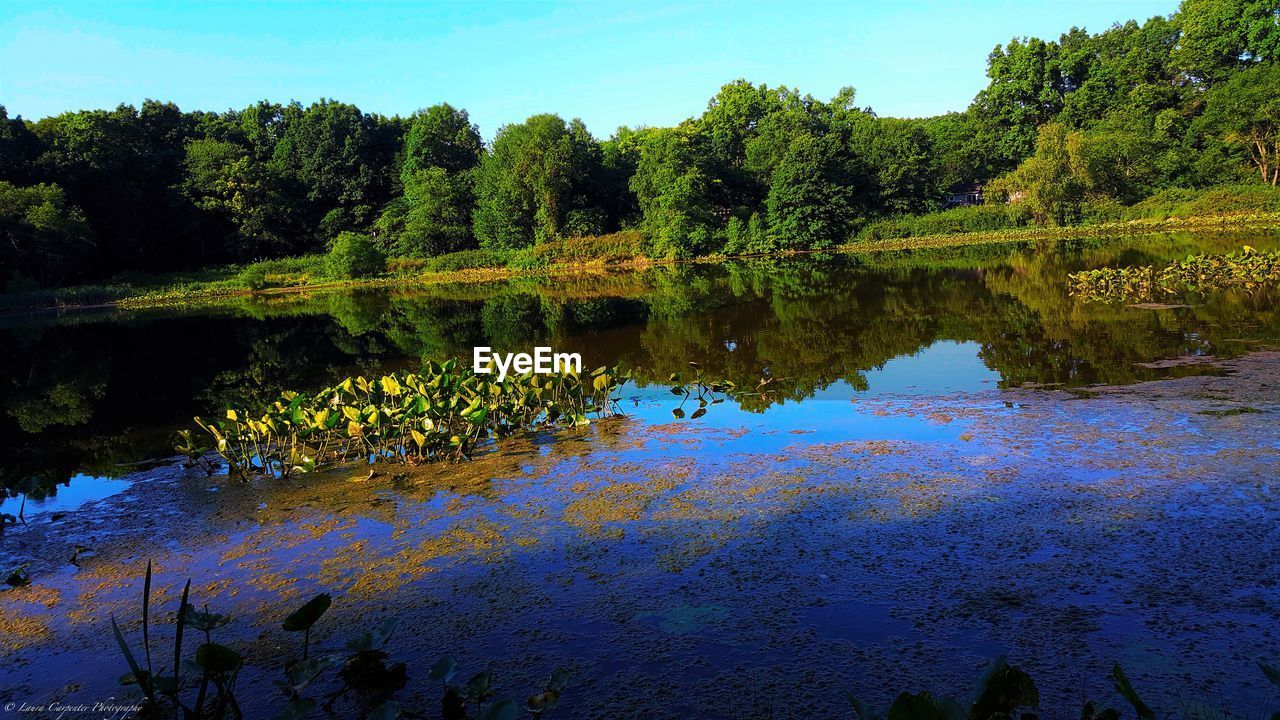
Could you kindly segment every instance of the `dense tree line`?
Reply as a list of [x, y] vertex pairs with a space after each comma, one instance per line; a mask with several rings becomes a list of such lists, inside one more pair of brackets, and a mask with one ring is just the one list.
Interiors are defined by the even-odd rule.
[[1274, 0], [1185, 0], [1177, 13], [1092, 34], [1075, 27], [1055, 41], [1017, 37], [988, 56], [988, 83], [966, 111], [925, 119], [890, 119], [856, 106], [852, 88], [825, 102], [791, 89], [735, 81], [721, 88], [701, 115], [670, 128], [621, 128], [608, 140], [595, 139], [581, 121], [543, 114], [501, 128], [487, 145], [465, 111], [442, 103], [405, 118], [369, 114], [350, 104], [325, 99], [310, 105], [262, 103], [226, 112], [184, 112], [169, 102], [70, 112], [32, 122], [0, 112], [0, 284], [11, 290], [104, 278], [126, 271], [169, 271], [327, 251], [345, 232], [359, 234], [383, 254], [417, 259], [475, 247], [511, 252], [557, 238], [639, 228], [654, 255], [763, 252], [841, 244], [870, 219], [939, 209], [944, 189], [955, 183], [994, 180], [992, 196], [1017, 201], [1036, 222], [1075, 222], [1090, 202], [1132, 203], [1161, 189], [1247, 181], [1280, 184], [1280, 5]]

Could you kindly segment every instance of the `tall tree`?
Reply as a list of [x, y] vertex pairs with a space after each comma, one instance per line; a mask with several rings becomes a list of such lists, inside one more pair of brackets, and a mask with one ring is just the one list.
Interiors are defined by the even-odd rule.
[[469, 170], [478, 165], [483, 151], [483, 144], [478, 128], [470, 120], [466, 110], [457, 109], [446, 103], [441, 103], [415, 114], [411, 120], [404, 142], [404, 159], [401, 170], [402, 178], [436, 166], [450, 173], [455, 173]]
[[641, 226], [656, 256], [687, 257], [719, 249], [717, 213], [710, 199], [710, 186], [713, 180], [708, 168], [711, 149], [709, 140], [695, 123], [686, 122], [675, 128], [645, 131], [640, 147], [640, 155], [636, 172], [631, 181], [631, 188], [637, 197], [643, 218]]
[[1264, 64], [1242, 70], [1211, 90], [1205, 97], [1205, 111], [1198, 124], [1208, 132], [1217, 134], [1229, 145], [1241, 150], [1258, 173], [1262, 182], [1275, 186], [1280, 182], [1280, 65]]
[[1232, 71], [1251, 63], [1280, 60], [1280, 9], [1273, 0], [1182, 0], [1177, 17], [1181, 33], [1173, 57], [1178, 66], [1196, 80], [1210, 85], [1222, 80]]
[[5, 181], [0, 181], [0, 267], [9, 268], [9, 277], [1, 278], [10, 288], [20, 287], [24, 281], [48, 287], [76, 277], [92, 260], [93, 234], [82, 212], [68, 201], [63, 191], [57, 185], [47, 184], [19, 187]]
[[560, 237], [570, 212], [584, 209], [582, 193], [583, 179], [595, 171], [591, 164], [598, 161], [599, 154], [587, 146], [596, 144], [584, 128], [577, 131], [556, 114], [534, 115], [523, 123], [501, 127], [478, 169], [477, 184], [478, 203], [474, 219], [475, 234], [482, 246], [503, 249], [517, 249]]

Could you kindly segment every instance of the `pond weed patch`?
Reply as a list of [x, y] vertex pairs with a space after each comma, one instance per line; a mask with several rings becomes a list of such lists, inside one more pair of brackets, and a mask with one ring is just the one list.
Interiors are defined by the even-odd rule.
[[1280, 251], [1256, 251], [1246, 246], [1243, 250], [1223, 255], [1195, 255], [1162, 267], [1146, 266], [1103, 268], [1072, 273], [1067, 277], [1072, 295], [1088, 300], [1121, 301], [1158, 300], [1232, 289], [1250, 293], [1280, 286]]

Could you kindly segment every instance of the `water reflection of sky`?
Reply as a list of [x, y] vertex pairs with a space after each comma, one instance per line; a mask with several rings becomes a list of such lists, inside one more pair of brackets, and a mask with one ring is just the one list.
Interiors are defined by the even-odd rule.
[[868, 371], [865, 375], [869, 388], [865, 394], [875, 395], [898, 394], [928, 395], [961, 392], [974, 392], [993, 388], [1000, 377], [999, 373], [989, 369], [979, 356], [980, 344], [975, 342], [938, 341], [914, 354], [896, 357], [879, 368]]
[[[84, 474], [77, 474], [71, 478], [69, 484], [57, 487], [57, 494], [40, 500], [27, 499], [23, 513], [27, 517], [40, 513], [63, 512], [77, 509], [88, 502], [104, 499], [127, 489], [132, 483], [128, 479], [103, 477]], [[22, 503], [22, 497], [13, 497], [0, 500], [0, 512], [18, 516]]]
[[[81, 474], [88, 468], [117, 475], [139, 460], [170, 455], [170, 432], [229, 403], [266, 404], [281, 389], [319, 387], [341, 376], [415, 367], [423, 357], [467, 356], [478, 343], [524, 349], [536, 343], [583, 354], [589, 366], [620, 363], [654, 386], [627, 390], [646, 402], [633, 413], [648, 423], [670, 423], [674, 397], [660, 383], [691, 359], [700, 362], [709, 378], [753, 385], [763, 372], [777, 376], [776, 405], [758, 413], [770, 401], [719, 404], [698, 426], [746, 428], [750, 438], [786, 431], [824, 432], [839, 438], [927, 437], [931, 429], [860, 411], [856, 404], [897, 398], [904, 402], [1031, 383], [1076, 386], [1138, 382], [1172, 374], [1142, 364], [1196, 353], [1230, 358], [1275, 340], [1280, 324], [1265, 298], [1210, 298], [1193, 308], [1157, 311], [1075, 303], [1065, 293], [1065, 273], [1082, 267], [1160, 262], [1196, 251], [1225, 252], [1244, 240], [1205, 238], [1139, 238], [1101, 247], [938, 258], [938, 268], [914, 254], [902, 262], [879, 256], [868, 265], [845, 256], [675, 267], [593, 280], [568, 298], [551, 286], [494, 284], [462, 293], [357, 293], [286, 299], [284, 305], [121, 316], [31, 327], [0, 356], [0, 423], [19, 444], [0, 465], [4, 488], [34, 487], [33, 495], [56, 490], [57, 498], [28, 503], [27, 513], [70, 510], [118, 491], [127, 484]], [[1274, 247], [1279, 236], [1247, 238], [1254, 247]], [[4, 513], [15, 513], [17, 500], [0, 501]]]
[[[725, 440], [741, 450], [755, 452], [777, 450], [794, 443], [796, 433], [803, 433], [811, 442], [834, 442], [856, 440], [954, 441], [964, 430], [964, 423], [941, 425], [918, 416], [906, 414], [879, 415], [871, 408], [859, 406], [855, 400], [899, 395], [918, 396], [980, 391], [993, 388], [1000, 375], [986, 367], [979, 356], [980, 344], [973, 342], [938, 341], [914, 354], [899, 356], [865, 373], [868, 389], [862, 392], [846, 381], [837, 381], [800, 402], [781, 402], [761, 413], [743, 410], [730, 400], [710, 407], [707, 415], [697, 420], [679, 419], [713, 429], [751, 431], [745, 436]], [[57, 494], [42, 500], [28, 500], [24, 511], [27, 517], [42, 513], [70, 511], [126, 490], [131, 484], [130, 480], [77, 474], [68, 486], [58, 486]], [[671, 394], [666, 386], [652, 386], [638, 390], [629, 386], [623, 409], [629, 416], [652, 425], [676, 421], [670, 411], [680, 406], [680, 398]], [[0, 511], [17, 516], [22, 498], [7, 498], [0, 502]], [[699, 407], [693, 398], [682, 406], [687, 415]]]

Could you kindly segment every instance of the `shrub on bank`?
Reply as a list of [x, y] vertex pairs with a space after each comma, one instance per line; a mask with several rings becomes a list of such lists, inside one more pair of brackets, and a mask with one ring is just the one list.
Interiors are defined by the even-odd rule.
[[1197, 190], [1178, 188], [1163, 190], [1125, 209], [1122, 220], [1181, 218], [1242, 213], [1257, 213], [1280, 212], [1280, 187], [1257, 184], [1240, 184]]
[[249, 264], [240, 269], [230, 280], [223, 283], [230, 287], [258, 290], [274, 287], [290, 287], [305, 284], [326, 275], [326, 255], [306, 255], [302, 256], [264, 260]]
[[640, 232], [631, 230], [602, 235], [583, 236], [559, 239], [545, 242], [518, 251], [511, 256], [508, 262], [508, 267], [521, 270], [538, 269], [560, 264], [593, 265], [614, 265], [641, 260], [646, 257], [644, 238]]
[[454, 252], [428, 259], [424, 265], [424, 269], [431, 272], [453, 272], [465, 270], [497, 268], [506, 267], [511, 253], [484, 249], [473, 249]]
[[900, 216], [872, 222], [864, 226], [856, 236], [854, 241], [870, 241], [932, 235], [947, 235], [972, 232], [990, 232], [1024, 226], [1030, 221], [1017, 212], [1017, 206], [997, 205], [982, 205], [956, 208], [917, 216]]
[[369, 236], [350, 232], [343, 232], [334, 241], [325, 259], [325, 268], [328, 276], [335, 279], [349, 279], [370, 277], [384, 272], [386, 267], [386, 257], [384, 252]]

